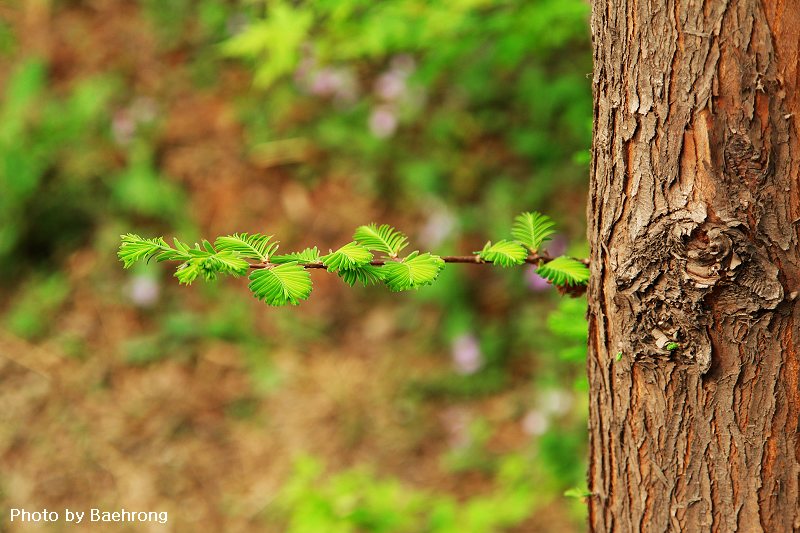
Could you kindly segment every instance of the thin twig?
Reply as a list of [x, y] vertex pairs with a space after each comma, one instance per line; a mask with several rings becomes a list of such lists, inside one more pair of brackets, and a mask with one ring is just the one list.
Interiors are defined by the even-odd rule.
[[[445, 263], [474, 264], [472, 265], [492, 265], [492, 263], [483, 260], [477, 255], [472, 255], [468, 256], [440, 256]], [[586, 285], [552, 285], [563, 295], [568, 295], [572, 297], [578, 297], [585, 293], [586, 289]], [[546, 263], [552, 261], [554, 258], [547, 254], [537, 254], [530, 254], [525, 260], [525, 263], [537, 265]], [[328, 268], [320, 261], [316, 262], [299, 262], [300, 265], [307, 269], [324, 269]], [[250, 268], [256, 269], [271, 268], [278, 266], [276, 263], [263, 262], [261, 263], [250, 264]], [[390, 262], [402, 260], [399, 258], [391, 258], [393, 259], [373, 260], [369, 264], [373, 266], [382, 266]], [[589, 259], [575, 259], [585, 265], [589, 266]]]
[[[483, 260], [477, 255], [470, 255], [468, 256], [440, 256], [445, 263], [452, 263], [482, 265], [492, 265], [492, 263]], [[546, 263], [555, 259], [547, 254], [531, 254], [525, 259], [525, 263], [534, 264]], [[299, 262], [300, 265], [307, 269], [326, 269], [327, 267], [321, 262]], [[250, 268], [260, 269], [263, 268], [271, 268], [278, 265], [277, 263], [266, 262], [250, 264]], [[390, 262], [399, 261], [399, 259], [370, 260], [370, 265], [375, 266], [382, 266]], [[589, 259], [576, 259], [585, 265], [589, 264]]]

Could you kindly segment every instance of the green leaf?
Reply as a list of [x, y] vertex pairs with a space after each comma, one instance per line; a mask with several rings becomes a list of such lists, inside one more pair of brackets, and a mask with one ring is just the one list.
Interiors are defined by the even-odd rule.
[[532, 252], [536, 252], [543, 242], [550, 239], [550, 236], [555, 233], [555, 224], [549, 217], [537, 212], [525, 212], [516, 217], [512, 226], [511, 233], [514, 238], [529, 249]]
[[312, 284], [309, 272], [296, 262], [290, 262], [270, 268], [258, 269], [251, 273], [249, 287], [255, 297], [271, 306], [282, 306], [288, 304], [297, 305], [300, 300], [306, 300], [310, 295], [312, 288]]
[[485, 261], [491, 262], [495, 265], [503, 267], [510, 267], [524, 263], [528, 256], [528, 252], [523, 246], [516, 242], [511, 241], [501, 240], [494, 244], [489, 241], [480, 252], [477, 252], [480, 258]]
[[173, 238], [173, 240], [176, 250], [185, 255], [187, 256], [191, 255], [189, 253], [190, 248], [187, 245], [176, 238]]
[[272, 256], [271, 262], [279, 264], [295, 261], [301, 263], [318, 263], [320, 260], [320, 253], [316, 246], [313, 248], [307, 248], [299, 252], [293, 252], [288, 254]]
[[383, 280], [384, 273], [382, 267], [381, 267], [368, 264], [363, 266], [352, 269], [342, 270], [338, 271], [338, 274], [348, 285], [353, 286], [357, 281], [365, 286], [372, 285]]
[[569, 489], [564, 492], [564, 496], [572, 498], [584, 498], [592, 496], [592, 492], [584, 488], [575, 487], [570, 489]]
[[249, 269], [249, 263], [236, 252], [229, 250], [224, 250], [218, 252], [212, 256], [211, 256], [206, 260], [214, 263], [214, 268], [220, 272], [236, 276], [242, 275], [247, 273]]
[[277, 242], [270, 242], [273, 236], [256, 233], [252, 234], [244, 233], [238, 233], [231, 235], [218, 237], [215, 241], [215, 247], [220, 250], [227, 250], [237, 252], [241, 257], [260, 261], [261, 262], [268, 262], [271, 255], [275, 252], [278, 247]]
[[372, 254], [363, 246], [355, 242], [351, 242], [343, 246], [336, 251], [321, 257], [321, 261], [327, 268], [331, 272], [343, 270], [350, 270], [368, 264], [372, 259]]
[[117, 254], [126, 269], [130, 267], [140, 260], [149, 258], [169, 247], [164, 240], [160, 237], [152, 239], [144, 239], [137, 235], [129, 233], [121, 236], [121, 244]]
[[430, 284], [438, 277], [439, 273], [444, 267], [444, 261], [438, 256], [428, 253], [420, 254], [416, 251], [410, 254], [400, 262], [389, 261], [381, 268], [385, 284], [393, 291], [402, 291]]
[[265, 19], [252, 21], [246, 28], [223, 43], [222, 50], [226, 55], [257, 60], [254, 84], [266, 89], [283, 76], [292, 72], [300, 59], [301, 46], [307, 39], [314, 22], [313, 10], [302, 7], [295, 7], [289, 1], [275, 1], [271, 3]]
[[175, 275], [182, 284], [191, 284], [200, 274], [208, 281], [214, 281], [219, 273], [232, 275], [237, 277], [246, 273], [249, 269], [249, 263], [235, 252], [230, 250], [221, 251], [212, 253], [207, 250], [190, 250], [194, 256], [177, 268]]
[[353, 239], [369, 250], [383, 252], [391, 257], [397, 257], [399, 253], [408, 245], [408, 240], [406, 236], [389, 225], [385, 224], [379, 227], [373, 224], [358, 227], [355, 232]]
[[561, 286], [566, 285], [581, 285], [587, 283], [590, 275], [589, 269], [581, 262], [573, 258], [565, 256], [561, 256], [541, 265], [537, 269], [538, 274], [552, 282], [553, 284]]
[[136, 262], [142, 260], [149, 260], [156, 256], [158, 261], [171, 260], [187, 260], [190, 256], [188, 249], [173, 249], [160, 237], [150, 239], [146, 239], [134, 234], [121, 235], [121, 244], [117, 255], [126, 269], [131, 267]]
[[178, 267], [174, 275], [178, 280], [180, 284], [190, 285], [201, 273], [201, 269], [199, 263], [193, 259], [184, 263]]

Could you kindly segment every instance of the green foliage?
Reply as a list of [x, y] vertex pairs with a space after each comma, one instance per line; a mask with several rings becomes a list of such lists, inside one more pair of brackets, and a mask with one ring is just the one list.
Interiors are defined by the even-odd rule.
[[369, 250], [381, 252], [390, 257], [397, 257], [400, 252], [408, 245], [408, 240], [406, 236], [389, 225], [385, 224], [379, 227], [375, 224], [371, 224], [358, 227], [353, 238], [358, 242]]
[[282, 489], [267, 515], [268, 524], [288, 533], [316, 533], [321, 532], [354, 533], [461, 533], [491, 533], [518, 526], [534, 513], [540, 500], [536, 494], [534, 475], [526, 466], [531, 461], [523, 456], [512, 455], [505, 458], [498, 466], [491, 492], [462, 501], [457, 501], [449, 495], [415, 489], [391, 479], [377, 477], [369, 470], [362, 468], [352, 469], [324, 477], [321, 462], [307, 456], [296, 460], [292, 476]]
[[246, 274], [249, 269], [249, 263], [232, 251], [214, 251], [209, 242], [203, 241], [208, 249], [188, 249], [189, 254], [193, 256], [177, 268], [175, 275], [181, 284], [189, 285], [200, 275], [207, 281], [214, 281], [219, 273], [231, 275], [235, 277]]
[[[409, 211], [409, 201], [435, 197], [459, 205], [459, 221], [468, 224], [475, 215], [491, 209], [493, 188], [505, 188], [512, 193], [505, 210], [543, 203], [559, 184], [583, 184], [588, 166], [585, 156], [591, 134], [591, 92], [584, 75], [592, 70], [587, 25], [589, 10], [585, 0], [534, 0], [523, 3], [498, 0], [434, 0], [418, 2], [408, 0], [291, 2], [280, 0], [244, 12], [248, 24], [221, 45], [222, 53], [253, 67], [255, 91], [242, 104], [241, 113], [250, 141], [260, 147], [278, 147], [283, 140], [301, 137], [327, 157], [315, 158], [316, 174], [331, 166], [346, 169], [358, 185]], [[373, 126], [377, 116], [388, 117], [393, 126], [381, 132]], [[272, 113], [252, 112], [263, 107], [268, 99]], [[297, 109], [303, 109], [303, 120], [291, 120]], [[485, 156], [487, 143], [500, 148]], [[380, 89], [388, 79], [393, 90]]]
[[355, 283], [360, 283], [365, 286], [372, 285], [384, 280], [385, 270], [380, 267], [367, 264], [360, 267], [338, 271], [337, 273], [342, 279], [346, 283], [351, 286], [355, 285]]
[[[191, 284], [199, 275], [208, 281], [214, 281], [218, 273], [236, 276], [244, 275], [249, 269], [250, 265], [243, 257], [239, 251], [229, 247], [218, 251], [208, 241], [204, 240], [202, 248], [198, 243], [192, 248], [174, 238], [175, 248], [169, 246], [162, 237], [147, 239], [129, 233], [120, 237], [122, 241], [118, 253], [118, 258], [123, 262], [124, 268], [129, 268], [139, 260], [149, 260], [155, 257], [157, 261], [176, 260], [184, 261], [177, 269], [175, 275], [181, 284]], [[223, 247], [231, 244], [223, 239]]]
[[489, 451], [487, 446], [493, 434], [492, 429], [488, 421], [483, 418], [478, 418], [470, 422], [466, 432], [466, 437], [463, 443], [450, 449], [443, 459], [444, 466], [451, 472], [490, 472], [495, 466], [495, 456]]
[[[205, 240], [191, 248], [175, 238], [173, 248], [161, 237], [147, 239], [131, 233], [122, 236], [118, 256], [126, 269], [139, 261], [148, 261], [155, 257], [157, 261], [176, 260], [182, 262], [175, 274], [181, 284], [190, 284], [199, 277], [211, 282], [220, 274], [242, 276], [253, 266], [263, 267], [250, 274], [250, 287], [256, 298], [274, 306], [297, 303], [308, 298], [311, 291], [310, 277], [306, 269], [324, 267], [330, 272], [336, 272], [350, 287], [359, 282], [365, 286], [383, 282], [391, 291], [405, 291], [433, 284], [445, 266], [445, 261], [437, 255], [415, 251], [402, 258], [396, 257], [407, 244], [407, 238], [389, 225], [359, 226], [355, 233], [355, 240], [322, 257], [317, 247], [278, 256], [273, 255], [279, 246], [269, 235], [241, 233], [218, 237], [214, 245]], [[579, 261], [566, 257], [560, 257], [538, 266], [538, 272], [557, 285], [582, 285], [588, 280], [588, 269]], [[502, 240], [493, 244], [489, 241], [478, 254], [478, 259], [503, 267], [509, 267], [525, 263], [529, 252], [520, 242]], [[523, 235], [520, 229], [516, 231], [529, 245], [540, 244], [552, 231], [553, 223], [538, 213], [525, 213], [517, 218], [518, 226], [524, 223], [528, 233]], [[384, 253], [389, 258], [375, 261], [370, 249]], [[252, 266], [248, 260], [257, 262]]]
[[89, 237], [94, 223], [93, 214], [103, 202], [99, 197], [101, 177], [112, 170], [101, 155], [104, 145], [102, 131], [107, 115], [107, 107], [116, 86], [108, 79], [97, 77], [80, 80], [67, 93], [57, 93], [48, 87], [48, 65], [40, 59], [28, 57], [16, 64], [6, 77], [0, 105], [0, 272], [6, 274], [20, 268], [20, 264], [32, 248], [34, 258], [47, 260], [60, 250], [73, 248]]
[[502, 267], [510, 267], [523, 264], [528, 255], [528, 251], [518, 243], [511, 241], [502, 240], [492, 244], [490, 240], [478, 254], [481, 259]]
[[392, 291], [401, 291], [418, 288], [433, 283], [444, 266], [444, 261], [438, 256], [427, 253], [420, 254], [416, 250], [399, 262], [387, 262], [382, 268], [383, 280]]
[[579, 364], [585, 363], [587, 355], [588, 324], [585, 318], [587, 306], [585, 298], [563, 298], [558, 301], [557, 307], [547, 315], [546, 324], [549, 335], [546, 350], [551, 352], [552, 357], [564, 361]]
[[191, 256], [189, 249], [186, 245], [175, 239], [175, 248], [170, 247], [162, 237], [147, 239], [141, 237], [135, 234], [129, 233], [121, 236], [121, 244], [117, 253], [118, 257], [123, 263], [124, 268], [129, 269], [137, 262], [143, 260], [149, 261], [151, 258], [156, 257], [158, 261], [173, 260], [189, 260]]
[[665, 347], [667, 350], [671, 352], [676, 350], [680, 348], [680, 344], [676, 342], [669, 342]]
[[269, 87], [279, 78], [291, 72], [300, 60], [300, 47], [306, 39], [313, 22], [313, 14], [307, 9], [298, 9], [283, 0], [270, 2], [268, 18], [253, 22], [249, 27], [223, 44], [222, 49], [224, 54], [233, 57], [251, 58], [255, 60], [255, 82], [262, 87]]
[[173, 183], [168, 180], [159, 170], [156, 165], [152, 146], [146, 140], [138, 139], [133, 141], [127, 152], [127, 166], [122, 171], [115, 174], [109, 184], [111, 200], [114, 206], [122, 212], [133, 215], [170, 220], [176, 220], [185, 201], [182, 191]]
[[542, 243], [550, 239], [551, 235], [555, 233], [555, 223], [548, 217], [537, 212], [525, 212], [515, 218], [512, 226], [511, 233], [515, 239], [526, 247], [533, 253], [537, 252]]
[[[563, 299], [559, 301], [557, 309], [548, 315], [547, 320], [548, 327], [552, 333], [563, 339], [574, 341], [578, 341], [581, 345], [585, 344], [588, 336], [588, 325], [585, 319], [586, 311], [586, 300], [576, 298], [574, 299]], [[585, 360], [585, 355], [579, 359]]]
[[293, 252], [288, 254], [271, 256], [271, 262], [278, 264], [295, 261], [302, 264], [315, 263], [321, 262], [320, 252], [316, 246], [312, 248], [307, 248], [299, 252]]
[[3, 321], [3, 325], [16, 335], [29, 340], [37, 339], [47, 332], [49, 328], [56, 320], [58, 311], [70, 293], [70, 284], [63, 274], [56, 273], [46, 276], [38, 276], [30, 280], [13, 299], [10, 308]]
[[255, 297], [271, 306], [282, 306], [287, 304], [298, 305], [299, 301], [307, 299], [312, 291], [312, 284], [309, 272], [296, 262], [289, 262], [272, 267], [256, 270], [250, 274], [250, 281], [249, 288]]
[[588, 489], [576, 487], [569, 489], [564, 492], [564, 496], [572, 498], [576, 498], [580, 499], [590, 497], [592, 494]]
[[565, 256], [561, 256], [539, 266], [536, 272], [541, 276], [547, 279], [556, 285], [570, 285], [568, 286], [583, 285], [588, 281], [590, 273], [588, 268], [581, 262], [575, 259]]
[[243, 258], [257, 260], [264, 263], [269, 262], [272, 255], [278, 248], [278, 244], [271, 242], [272, 237], [258, 233], [250, 234], [245, 233], [237, 234], [239, 233], [228, 236], [223, 236], [216, 238], [214, 245], [220, 250], [228, 250], [236, 253]]
[[372, 255], [368, 249], [355, 242], [350, 242], [337, 250], [320, 258], [322, 262], [331, 272], [336, 272], [344, 270], [352, 270], [368, 264], [372, 259]]

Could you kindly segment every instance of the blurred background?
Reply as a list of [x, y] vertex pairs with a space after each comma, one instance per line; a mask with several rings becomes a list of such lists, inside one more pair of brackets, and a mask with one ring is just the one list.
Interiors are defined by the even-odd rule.
[[167, 525], [117, 525], [105, 531], [430, 532], [447, 533], [583, 531], [585, 508], [579, 496], [585, 481], [587, 393], [585, 299], [563, 298], [526, 267], [508, 270], [449, 265], [435, 285], [410, 294], [346, 286], [336, 276], [314, 271], [314, 294], [299, 307], [272, 309], [250, 297], [244, 279], [180, 287], [163, 263], [124, 271], [115, 256], [122, 232], [196, 240], [239, 231], [275, 234], [286, 252], [317, 244], [323, 251], [348, 242], [356, 225], [389, 222], [408, 234], [414, 247], [442, 254], [472, 253], [488, 239], [507, 238], [513, 216], [524, 210], [542, 210], [559, 223], [550, 251], [585, 256], [585, 208], [591, 128], [589, 9], [586, 0], [5, 0], [0, 4], [0, 493], [0, 531], [76, 530], [63, 524], [11, 524], [9, 508], [169, 511]]

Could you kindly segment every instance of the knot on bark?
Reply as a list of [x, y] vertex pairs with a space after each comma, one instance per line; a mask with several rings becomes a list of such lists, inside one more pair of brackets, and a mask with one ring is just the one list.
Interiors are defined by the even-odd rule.
[[645, 236], [637, 241], [624, 262], [618, 266], [616, 304], [632, 310], [633, 320], [626, 326], [629, 333], [627, 343], [622, 349], [634, 354], [635, 361], [650, 361], [662, 358], [697, 363], [703, 373], [710, 367], [711, 355], [710, 324], [708, 307], [718, 305], [727, 310], [723, 320], [749, 320], [765, 310], [774, 309], [783, 297], [783, 288], [778, 278], [778, 270], [761, 246], [751, 241], [745, 226], [740, 222], [698, 222], [676, 213], [653, 225]]
[[740, 257], [734, 250], [733, 240], [722, 228], [703, 225], [695, 228], [687, 240], [679, 245], [679, 258], [685, 261], [683, 272], [684, 279], [693, 282], [695, 287], [702, 288], [712, 287], [721, 279], [725, 278], [732, 279], [742, 262]]

